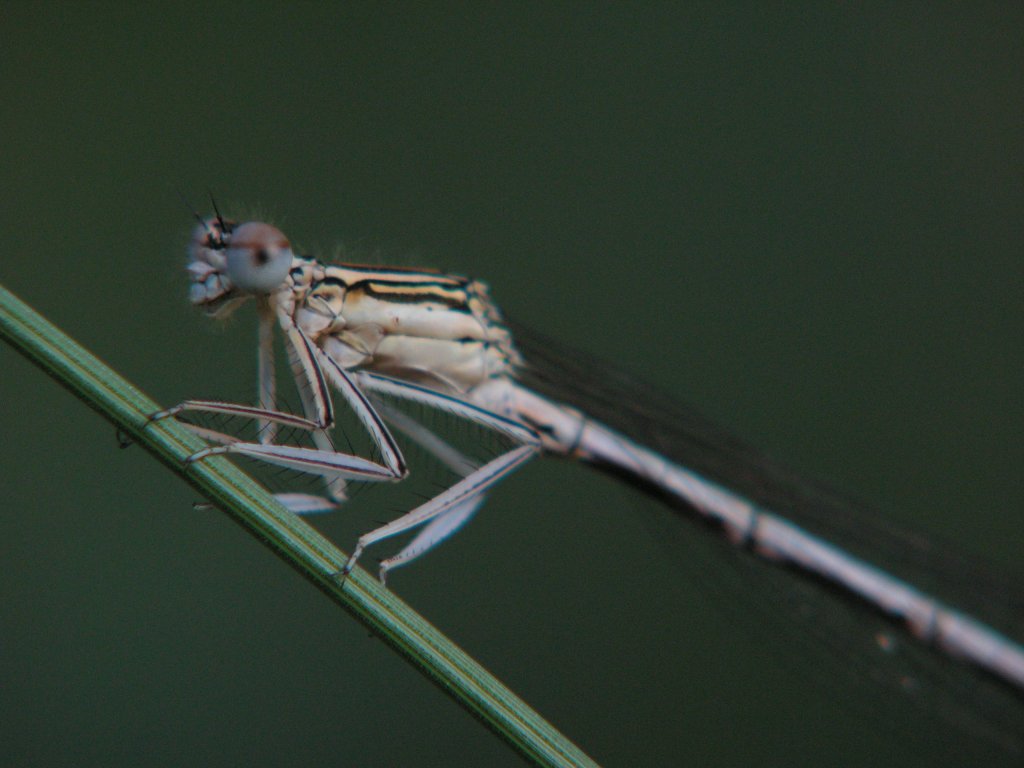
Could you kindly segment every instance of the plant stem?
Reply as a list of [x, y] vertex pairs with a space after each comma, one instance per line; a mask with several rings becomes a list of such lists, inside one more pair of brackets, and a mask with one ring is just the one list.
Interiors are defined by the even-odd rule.
[[161, 407], [0, 285], [0, 336], [180, 476], [346, 610], [511, 745], [524, 757], [541, 766], [595, 766], [591, 759], [461, 649], [366, 572], [357, 568], [344, 580], [337, 578], [347, 556], [307, 524], [276, 502], [268, 492], [228, 461], [218, 456], [185, 467], [185, 458], [206, 446], [172, 418], [150, 423], [147, 417]]

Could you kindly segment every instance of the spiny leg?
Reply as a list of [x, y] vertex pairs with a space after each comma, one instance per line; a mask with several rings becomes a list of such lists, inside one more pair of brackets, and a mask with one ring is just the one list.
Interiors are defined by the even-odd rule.
[[431, 454], [452, 471], [460, 476], [465, 477], [477, 468], [478, 464], [453, 447], [415, 419], [402, 411], [374, 397], [372, 401], [373, 406], [386, 422]]
[[[188, 458], [188, 464], [216, 454], [234, 453], [304, 472], [321, 476], [329, 484], [350, 480], [377, 481], [394, 481], [405, 477], [407, 470], [396, 445], [377, 414], [349, 380], [344, 379], [358, 396], [357, 403], [370, 411], [361, 418], [377, 426], [376, 432], [383, 435], [394, 459], [399, 463], [397, 468], [338, 451], [296, 446], [233, 441], [229, 437], [207, 430], [206, 437], [224, 444], [199, 451]], [[307, 420], [285, 414], [276, 414], [248, 407], [229, 404], [215, 403], [204, 405], [215, 411], [260, 416], [267, 419], [276, 419], [301, 426], [313, 424]], [[286, 505], [293, 497], [284, 497]]]
[[520, 465], [539, 452], [539, 448], [533, 444], [515, 448], [490, 461], [465, 478], [422, 505], [391, 522], [360, 537], [342, 572], [344, 576], [351, 571], [364, 549], [375, 542], [406, 531], [432, 520], [461, 505], [468, 504], [480, 497], [493, 485]]
[[[476, 470], [478, 465], [406, 413], [374, 397], [370, 402], [373, 409], [391, 426], [419, 445], [455, 473], [463, 478]], [[410, 562], [450, 535], [469, 519], [485, 498], [481, 496], [467, 505], [464, 512], [459, 508], [454, 508], [427, 526], [402, 552], [381, 564], [382, 571]], [[320, 513], [336, 509], [337, 505], [322, 497], [297, 493], [282, 493], [274, 496], [290, 510], [299, 515]], [[218, 433], [203, 435], [212, 442], [230, 443], [234, 441], [228, 436], [226, 440]], [[450, 526], [442, 535], [438, 531], [443, 522]], [[461, 511], [461, 522], [455, 522]]]
[[407, 565], [451, 536], [469, 521], [486, 499], [483, 493], [456, 505], [424, 526], [408, 545], [395, 555], [379, 563], [379, 580], [385, 585], [388, 572], [397, 567]]
[[[434, 499], [395, 521], [364, 536], [349, 562], [351, 565], [367, 544], [426, 523], [424, 527], [411, 542], [396, 555], [380, 563], [380, 578], [383, 583], [389, 570], [411, 562], [445, 540], [465, 524], [483, 503], [486, 490], [502, 476], [511, 471], [534, 452], [540, 452], [540, 440], [533, 430], [473, 403], [407, 382], [366, 372], [352, 374], [362, 389], [420, 403], [456, 415], [504, 434], [525, 445], [500, 457], [478, 469], [474, 463], [410, 416], [375, 399], [375, 407], [389, 423], [412, 439], [465, 479]], [[461, 495], [459, 489], [469, 488], [482, 478], [483, 482], [461, 500], [446, 503], [441, 499], [447, 494]], [[524, 456], [511, 456], [524, 448]], [[432, 510], [431, 505], [439, 500], [440, 506]], [[509, 467], [500, 466], [509, 460]]]
[[[346, 478], [372, 481], [397, 479], [389, 469], [378, 464], [335, 451], [329, 441], [327, 450], [240, 441], [235, 436], [186, 422], [181, 422], [183, 426], [207, 441], [219, 445], [195, 453], [185, 461], [189, 464], [215, 454], [233, 453], [317, 475], [323, 479], [327, 488], [327, 498], [294, 494], [279, 494], [275, 496], [285, 507], [298, 514], [334, 510], [345, 498], [344, 490]], [[187, 401], [150, 417], [151, 422], [184, 412], [211, 412], [259, 419], [263, 422], [283, 424], [312, 431], [313, 436], [326, 435], [321, 427], [314, 422], [295, 415], [265, 410], [244, 405], [211, 401]]]
[[[153, 414], [148, 418], [151, 423], [186, 412], [202, 412], [215, 413], [253, 418], [263, 421], [272, 421], [276, 423], [307, 430], [324, 430], [323, 426], [306, 418], [292, 414], [251, 406], [220, 401], [206, 400], [186, 400], [179, 404]], [[183, 423], [187, 428], [195, 426]]]
[[[301, 330], [293, 325], [285, 314], [278, 318], [282, 324], [288, 322], [290, 326], [285, 329], [289, 358], [297, 361], [292, 365], [303, 406], [304, 417], [286, 413], [262, 405], [258, 407], [212, 400], [187, 400], [177, 405], [151, 415], [149, 421], [156, 421], [184, 412], [197, 411], [219, 413], [258, 419], [260, 423], [271, 422], [311, 430], [319, 448], [326, 450], [332, 447], [325, 433], [333, 424], [333, 410], [326, 381], [312, 351], [312, 344]], [[272, 401], [274, 391], [272, 364], [262, 348], [263, 332], [261, 328], [260, 375], [260, 386], [261, 400], [269, 390]], [[265, 372], [265, 368], [271, 369], [269, 374]]]
[[423, 404], [442, 411], [448, 412], [499, 432], [522, 444], [540, 446], [540, 441], [536, 432], [523, 424], [468, 401], [414, 384], [389, 377], [363, 371], [351, 374], [362, 389], [370, 392], [390, 395], [402, 399]]
[[[278, 322], [285, 335], [285, 346], [290, 368], [299, 394], [304, 414], [309, 418], [328, 425], [334, 425], [333, 403], [324, 373], [316, 358], [314, 345], [300, 328], [295, 325], [291, 317], [281, 308], [278, 312]], [[328, 498], [340, 504], [346, 499], [346, 481], [341, 477], [322, 476]], [[335, 450], [326, 430], [312, 433], [314, 444], [322, 451]]]
[[[408, 564], [445, 540], [465, 525], [486, 499], [485, 494], [481, 494], [452, 508], [425, 525], [423, 529], [397, 554], [379, 563], [379, 579], [383, 585], [390, 569]], [[409, 415], [375, 398], [373, 405], [390, 425], [418, 444], [459, 476], [465, 477], [477, 469], [477, 464]]]
[[329, 381], [346, 401], [372, 438], [377, 447], [381, 452], [384, 463], [398, 475], [405, 476], [408, 472], [401, 452], [380, 416], [346, 370], [329, 355], [313, 345], [308, 345], [314, 360], [321, 363]]
[[[310, 430], [318, 447], [314, 449], [234, 440], [229, 436], [199, 427], [194, 431], [221, 445], [198, 452], [186, 460], [191, 463], [216, 454], [233, 453], [321, 476], [327, 484], [329, 494], [336, 502], [344, 498], [345, 479], [373, 481], [402, 479], [407, 473], [401, 453], [380, 418], [345, 372], [318, 349], [286, 315], [280, 313], [279, 318], [285, 332], [289, 355], [306, 414], [306, 418], [267, 409], [215, 401], [188, 401], [153, 415], [151, 420], [169, 417], [185, 411], [205, 411], [256, 418], [263, 422], [284, 424]], [[352, 406], [378, 446], [387, 463], [382, 464], [335, 451], [325, 431], [333, 422], [333, 409], [321, 362], [329, 362], [331, 381]], [[282, 495], [281, 501], [296, 511], [322, 510], [334, 505], [326, 501], [312, 505], [309, 500], [317, 497]]]
[[[315, 347], [306, 334], [294, 323], [288, 314], [282, 309], [278, 311], [278, 322], [284, 334], [286, 351], [289, 364], [301, 401], [303, 412], [308, 419], [323, 425], [324, 430], [334, 425], [333, 405], [328, 386], [324, 373], [316, 358]], [[317, 445], [323, 449], [327, 446]]]

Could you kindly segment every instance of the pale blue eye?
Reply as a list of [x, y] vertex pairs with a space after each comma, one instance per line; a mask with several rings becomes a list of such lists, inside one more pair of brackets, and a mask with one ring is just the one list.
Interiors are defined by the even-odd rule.
[[263, 222], [249, 222], [238, 226], [231, 234], [230, 241], [225, 251], [225, 269], [227, 276], [235, 288], [248, 293], [272, 293], [283, 285], [291, 268], [294, 256], [287, 238], [277, 228]]

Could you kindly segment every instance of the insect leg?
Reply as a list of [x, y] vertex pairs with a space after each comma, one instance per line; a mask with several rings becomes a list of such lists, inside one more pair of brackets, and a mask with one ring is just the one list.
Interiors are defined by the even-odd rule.
[[454, 506], [430, 522], [414, 537], [412, 541], [397, 554], [379, 563], [379, 579], [383, 585], [386, 581], [387, 573], [394, 568], [408, 564], [448, 538], [466, 524], [483, 503], [485, 496], [481, 494]]
[[[276, 410], [276, 383], [273, 350], [273, 335], [274, 315], [266, 299], [262, 298], [258, 302], [258, 395], [257, 402], [260, 408], [271, 411]], [[274, 443], [279, 428], [276, 422], [260, 418], [258, 425], [259, 442], [266, 444]]]
[[343, 574], [349, 573], [366, 547], [376, 542], [428, 522], [459, 506], [477, 500], [494, 484], [540, 451], [536, 445], [527, 445], [515, 448], [490, 461], [468, 476], [430, 500], [395, 520], [360, 537], [355, 548], [343, 570]]

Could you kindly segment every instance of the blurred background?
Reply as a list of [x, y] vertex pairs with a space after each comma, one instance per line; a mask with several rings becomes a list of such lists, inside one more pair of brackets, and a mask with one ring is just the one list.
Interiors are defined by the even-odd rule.
[[[5, 3], [0, 38], [1, 281], [163, 404], [195, 396], [252, 397], [255, 329], [251, 310], [219, 327], [189, 308], [183, 253], [193, 221], [178, 192], [205, 211], [211, 190], [228, 214], [261, 211], [306, 249], [331, 254], [340, 242], [362, 254], [481, 276], [508, 314], [652, 381], [796, 468], [869, 502], [889, 519], [942, 537], [1019, 581], [1024, 522], [1022, 367], [1024, 14], [1019, 4], [794, 5], [770, 14], [756, 4], [482, 7], [206, 3], [165, 9]], [[0, 346], [0, 558], [0, 749], [7, 764], [518, 765], [509, 749], [223, 515], [192, 510], [196, 493], [137, 448], [119, 451], [113, 429], [9, 348]], [[769, 616], [774, 598], [685, 529], [663, 537], [651, 504], [582, 468], [545, 460], [506, 480], [462, 534], [390, 580], [390, 586], [601, 762], [611, 765], [933, 764], [939, 759], [1018, 761], [849, 675], [844, 656], [805, 647]], [[396, 509], [375, 506], [370, 488], [353, 509], [314, 522], [343, 548]]]

